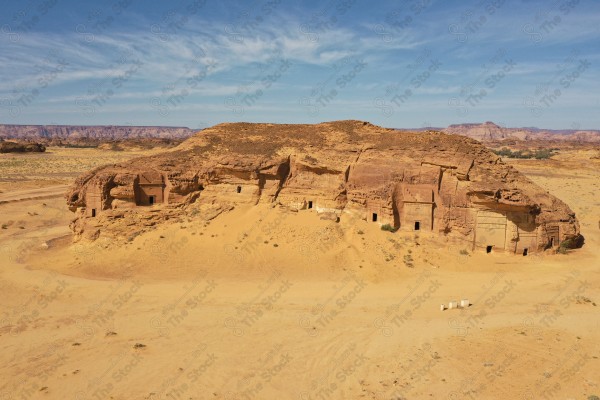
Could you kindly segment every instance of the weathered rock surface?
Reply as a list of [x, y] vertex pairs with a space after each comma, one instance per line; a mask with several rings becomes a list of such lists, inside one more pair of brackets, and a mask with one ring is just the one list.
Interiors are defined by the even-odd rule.
[[343, 219], [345, 215], [354, 214], [374, 223], [389, 224], [401, 230], [432, 231], [488, 251], [499, 250], [525, 254], [559, 246], [576, 247], [582, 244], [578, 221], [565, 203], [541, 189], [478, 142], [469, 138], [432, 131], [415, 133], [383, 128], [359, 121], [339, 121], [313, 125], [225, 123], [201, 131], [175, 148], [154, 156], [135, 159], [125, 163], [98, 168], [78, 178], [67, 197], [68, 205], [78, 215], [71, 226], [78, 237], [94, 238], [99, 234], [127, 237], [128, 232], [140, 232], [165, 220], [185, 216], [209, 220], [239, 204], [273, 203], [292, 209], [336, 215]]

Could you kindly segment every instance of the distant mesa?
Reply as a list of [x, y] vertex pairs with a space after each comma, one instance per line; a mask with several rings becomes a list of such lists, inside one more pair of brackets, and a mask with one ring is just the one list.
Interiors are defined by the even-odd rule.
[[48, 145], [85, 144], [127, 140], [142, 140], [157, 139], [166, 140], [183, 140], [193, 135], [197, 131], [184, 127], [129, 126], [87, 126], [53, 125], [0, 125], [0, 139], [10, 140], [33, 141]]
[[333, 213], [340, 218], [360, 218], [374, 224], [389, 225], [399, 230], [433, 232], [485, 252], [504, 252], [525, 255], [561, 246], [570, 248], [581, 247], [583, 240], [575, 214], [567, 205], [532, 182], [477, 141], [466, 137], [433, 131], [421, 132], [406, 132], [375, 126], [367, 122], [349, 120], [310, 125], [241, 123], [224, 123], [201, 131], [174, 148], [153, 156], [134, 159], [127, 162], [98, 168], [78, 178], [67, 195], [68, 206], [77, 216], [71, 226], [77, 238], [94, 239], [102, 235], [128, 240], [146, 230], [169, 219], [185, 216], [202, 220], [209, 220], [239, 205], [269, 204], [300, 212]]
[[[51, 125], [0, 125], [0, 140], [16, 140], [41, 143], [45, 145], [57, 146], [68, 145], [76, 147], [99, 146], [104, 143], [112, 143], [117, 142], [116, 147], [123, 146], [123, 142], [146, 144], [162, 147], [178, 143], [194, 135], [197, 130], [184, 127], [143, 126], [115, 126], [109, 125], [101, 126]], [[422, 131], [434, 130], [446, 133], [469, 137], [485, 143], [508, 140], [562, 142], [567, 143], [600, 143], [600, 131], [594, 130], [557, 130], [541, 129], [533, 127], [521, 128], [507, 128], [490, 121], [482, 123], [467, 123], [450, 125], [446, 128], [429, 128], [411, 129], [407, 131]]]
[[443, 132], [450, 134], [460, 135], [472, 138], [482, 142], [490, 142], [507, 140], [559, 142], [567, 143], [571, 142], [580, 143], [600, 143], [600, 131], [594, 130], [554, 130], [534, 128], [508, 128], [502, 127], [489, 121], [481, 124], [457, 124], [448, 126]]

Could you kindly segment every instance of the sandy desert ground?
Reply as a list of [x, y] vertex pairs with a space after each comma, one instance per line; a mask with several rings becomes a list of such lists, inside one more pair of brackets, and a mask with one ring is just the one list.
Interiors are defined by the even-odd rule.
[[[376, 224], [344, 217], [339, 223], [322, 220], [310, 210], [295, 213], [265, 206], [239, 208], [204, 225], [190, 218], [166, 224], [129, 242], [70, 243], [68, 223], [72, 217], [58, 193], [79, 173], [98, 165], [123, 160], [143, 153], [51, 148], [47, 155], [0, 155], [0, 294], [0, 399], [299, 399], [583, 399], [600, 394], [600, 226], [600, 162], [597, 150], [561, 152], [550, 160], [507, 160], [543, 187], [568, 203], [577, 212], [586, 246], [569, 254], [517, 256], [473, 253], [469, 247], [424, 234], [382, 232]], [[474, 304], [466, 309], [440, 311], [440, 303], [467, 298]]]

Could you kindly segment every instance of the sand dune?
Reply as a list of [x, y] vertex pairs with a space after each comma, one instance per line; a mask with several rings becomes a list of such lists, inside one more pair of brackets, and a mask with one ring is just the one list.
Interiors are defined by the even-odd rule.
[[[3, 295], [0, 326], [0, 398], [149, 399], [408, 399], [584, 398], [600, 393], [598, 307], [600, 300], [599, 215], [600, 167], [583, 152], [571, 152], [546, 161], [528, 160], [512, 161], [514, 166], [572, 207], [578, 215], [587, 245], [567, 255], [533, 255], [528, 257], [475, 253], [466, 245], [422, 234], [382, 232], [375, 223], [342, 218], [340, 223], [322, 220], [310, 211], [291, 212], [268, 206], [240, 207], [204, 225], [191, 218], [167, 223], [128, 242], [70, 243], [68, 225], [72, 216], [60, 198], [0, 204], [0, 224], [11, 224], [0, 231], [0, 291]], [[466, 309], [440, 311], [439, 304], [467, 297], [473, 304]]]
[[4, 193], [0, 194], [0, 204], [25, 200], [42, 199], [58, 197], [64, 197], [64, 195], [69, 186], [67, 185], [56, 185], [58, 186], [42, 187], [44, 188], [22, 190], [18, 191], [12, 191], [8, 193]]

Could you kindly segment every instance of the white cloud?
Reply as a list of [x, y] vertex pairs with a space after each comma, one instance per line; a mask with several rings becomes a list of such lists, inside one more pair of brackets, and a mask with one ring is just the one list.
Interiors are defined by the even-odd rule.
[[[50, 34], [34, 33], [22, 34], [19, 43], [0, 43], [0, 60], [5, 66], [0, 73], [0, 90], [5, 91], [17, 85], [32, 83], [35, 78], [43, 75], [44, 71], [36, 70], [34, 66], [43, 65], [49, 51], [54, 51], [54, 58], [67, 60], [68, 66], [53, 80], [52, 85], [93, 79], [101, 79], [117, 76], [127, 71], [132, 60], [140, 59], [144, 65], [137, 74], [139, 78], [157, 82], [168, 82], [175, 77], [182, 76], [212, 60], [216, 63], [211, 69], [211, 74], [254, 63], [263, 63], [275, 57], [316, 65], [327, 65], [351, 54], [366, 50], [362, 48], [349, 49], [353, 43], [361, 43], [351, 32], [340, 29], [333, 29], [321, 34], [318, 41], [312, 41], [292, 26], [267, 26], [256, 30], [252, 36], [247, 35], [240, 41], [231, 40], [224, 30], [212, 24], [193, 24], [194, 28], [174, 35], [163, 41], [159, 36], [144, 32], [117, 33], [94, 36], [92, 41], [86, 42], [82, 36], [76, 33], [66, 34]], [[57, 61], [45, 62], [48, 68], [54, 68]]]
[[[291, 60], [292, 70], [269, 89], [285, 100], [299, 98], [308, 94], [315, 85], [334, 73], [330, 67], [347, 57], [353, 56], [366, 62], [369, 66], [342, 93], [325, 112], [333, 113], [347, 106], [355, 113], [365, 101], [369, 105], [375, 91], [383, 92], [386, 84], [401, 81], [425, 70], [429, 62], [411, 73], [407, 66], [415, 64], [425, 50], [431, 50], [426, 59], [440, 59], [442, 66], [427, 83], [416, 92], [427, 100], [421, 105], [421, 98], [411, 99], [409, 107], [435, 108], [435, 99], [445, 105], [448, 94], [459, 92], [460, 86], [478, 77], [497, 49], [504, 48], [518, 56], [517, 64], [501, 88], [514, 88], [513, 93], [527, 92], [523, 84], [534, 86], [538, 81], [542, 82], [556, 70], [555, 58], [569, 51], [568, 41], [597, 37], [599, 26], [592, 21], [595, 15], [573, 14], [540, 46], [533, 46], [519, 27], [533, 15], [495, 15], [482, 29], [469, 37], [468, 43], [459, 44], [448, 30], [448, 24], [459, 18], [460, 13], [450, 17], [431, 8], [427, 17], [417, 18], [412, 26], [383, 35], [378, 24], [349, 21], [355, 25], [336, 25], [308, 34], [295, 17], [279, 15], [249, 27], [236, 27], [194, 17], [182, 28], [164, 37], [151, 32], [150, 23], [133, 18], [134, 26], [112, 28], [104, 34], [87, 37], [77, 33], [23, 33], [18, 43], [0, 42], [0, 98], [14, 98], [11, 89], [39, 87], [38, 80], [55, 61], [47, 62], [49, 52], [55, 50], [54, 58], [64, 58], [69, 65], [53, 79], [46, 91], [28, 110], [42, 109], [46, 106], [69, 109], [78, 98], [88, 96], [88, 88], [101, 82], [100, 89], [113, 88], [112, 79], [126, 74], [131, 68], [133, 60], [141, 60], [143, 64], [139, 71], [111, 96], [111, 102], [101, 110], [141, 112], [148, 109], [148, 99], [168, 96], [169, 90], [190, 90], [190, 97], [178, 111], [223, 110], [223, 98], [236, 95], [242, 86], [246, 92], [259, 88], [260, 78], [271, 61], [279, 59]], [[577, 89], [584, 86], [590, 91], [596, 89], [597, 73], [591, 69], [576, 82]], [[581, 46], [583, 52], [588, 52], [594, 65], [598, 57], [593, 51], [593, 46]], [[191, 90], [187, 80], [196, 74], [201, 82]], [[267, 106], [268, 100], [264, 99], [252, 109], [258, 111]], [[357, 106], [344, 103], [348, 98], [357, 99]], [[504, 101], [506, 94], [498, 92], [495, 98]], [[499, 61], [488, 73], [501, 66], [503, 61]], [[280, 106], [291, 114], [295, 108]], [[554, 45], [558, 46], [555, 54], [548, 50]], [[203, 105], [199, 108], [193, 104], [192, 98]], [[497, 104], [490, 99], [485, 108]], [[212, 65], [207, 73], [203, 75], [207, 65]], [[508, 109], [515, 105], [506, 103]], [[501, 11], [510, 14], [508, 8]]]

